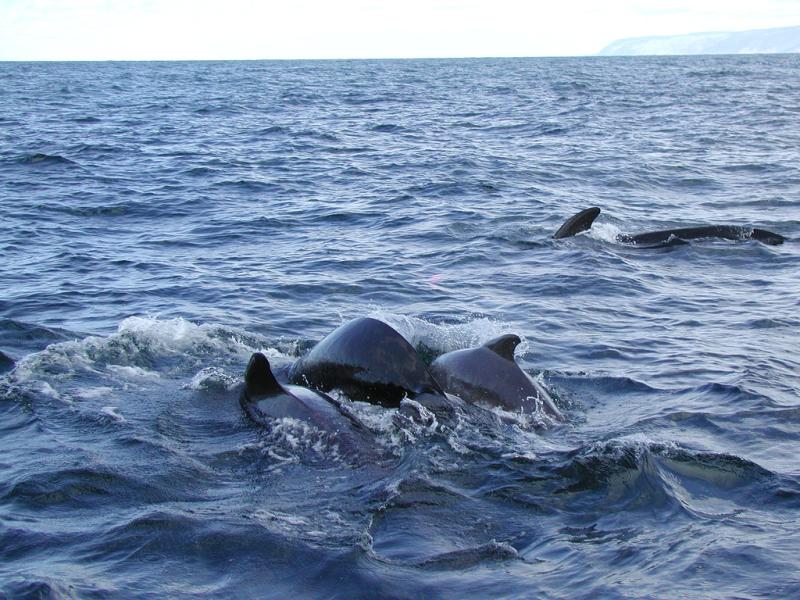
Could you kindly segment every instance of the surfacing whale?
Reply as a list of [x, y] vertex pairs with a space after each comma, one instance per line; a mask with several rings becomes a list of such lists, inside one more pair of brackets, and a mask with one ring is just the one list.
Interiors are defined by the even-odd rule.
[[[621, 243], [645, 246], [657, 246], [676, 240], [687, 240], [707, 238], [717, 238], [737, 241], [751, 239], [770, 245], [780, 245], [787, 239], [776, 233], [764, 229], [737, 225], [709, 225], [693, 227], [678, 228], [635, 234], [617, 234], [617, 241]], [[590, 207], [570, 217], [553, 235], [554, 240], [573, 236], [590, 229], [593, 223], [602, 211], [597, 207]]]
[[416, 351], [400, 334], [387, 324], [372, 318], [358, 318], [339, 327], [317, 344], [293, 365], [289, 373], [289, 381], [295, 384], [306, 385], [326, 392], [337, 388], [352, 399], [365, 401], [389, 407], [398, 407], [404, 397], [414, 399], [424, 396], [444, 397], [444, 392]]
[[540, 407], [549, 415], [559, 419], [564, 418], [549, 393], [520, 368], [514, 358], [514, 351], [521, 339], [516, 335], [508, 334], [496, 338], [479, 347], [449, 352], [436, 359], [431, 366], [432, 375], [442, 384], [445, 391], [460, 397], [467, 402], [495, 406], [511, 411], [533, 412]]
[[240, 398], [241, 405], [247, 415], [255, 422], [268, 426], [278, 419], [291, 418], [310, 424], [320, 430], [335, 434], [338, 442], [346, 449], [362, 448], [369, 443], [371, 435], [367, 427], [348, 411], [336, 400], [327, 395], [294, 385], [283, 385], [279, 383], [272, 372], [268, 359], [261, 353], [253, 353], [245, 371], [245, 385]]

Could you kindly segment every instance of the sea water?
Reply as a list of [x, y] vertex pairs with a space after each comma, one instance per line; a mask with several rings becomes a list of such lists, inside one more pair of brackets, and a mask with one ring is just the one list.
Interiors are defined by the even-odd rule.
[[[61, 598], [272, 597], [798, 598], [800, 588], [800, 55], [722, 57], [154, 63], [0, 63], [0, 365], [0, 596]], [[246, 419], [237, 399], [249, 354], [264, 351], [279, 371], [340, 324], [358, 316], [372, 316], [391, 324], [428, 359], [511, 332], [523, 337], [516, 360], [554, 395], [566, 421], [486, 410], [486, 418], [415, 422], [390, 409], [339, 398], [374, 431], [375, 447], [345, 453], [333, 436], [290, 418], [262, 427]], [[783, 246], [709, 239], [649, 250], [618, 244], [615, 235], [707, 223], [757, 225], [790, 238]], [[590, 233], [555, 241], [550, 236], [567, 217], [590, 205], [604, 209]]]

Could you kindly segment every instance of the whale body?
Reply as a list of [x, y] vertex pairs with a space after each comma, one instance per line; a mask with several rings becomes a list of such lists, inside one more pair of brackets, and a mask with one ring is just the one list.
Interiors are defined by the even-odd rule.
[[636, 245], [661, 244], [668, 242], [672, 239], [687, 240], [707, 238], [716, 238], [737, 241], [751, 239], [770, 245], [781, 245], [786, 239], [782, 236], [764, 229], [733, 225], [710, 225], [704, 226], [670, 229], [631, 235], [622, 234], [617, 236], [617, 240], [623, 243], [636, 244]]
[[[635, 234], [618, 234], [616, 240], [621, 243], [643, 246], [657, 246], [677, 240], [688, 240], [708, 238], [726, 239], [735, 241], [751, 239], [770, 245], [782, 244], [786, 240], [784, 236], [764, 229], [737, 225], [708, 225], [702, 226], [669, 229]], [[592, 207], [579, 212], [566, 220], [553, 236], [554, 240], [573, 236], [590, 229], [593, 223], [602, 210], [597, 207]]]
[[495, 406], [511, 411], [533, 412], [540, 408], [551, 417], [564, 418], [547, 390], [521, 369], [514, 358], [514, 350], [521, 340], [517, 335], [507, 334], [494, 339], [477, 348], [473, 348], [446, 353], [435, 360], [431, 366], [431, 372], [441, 384], [446, 392], [458, 396], [467, 402]]
[[289, 381], [294, 384], [305, 385], [327, 392], [333, 389], [339, 389], [352, 399], [365, 401], [390, 407], [397, 407], [405, 396], [412, 399], [424, 396], [445, 396], [443, 391], [415, 349], [395, 330], [387, 324], [372, 318], [358, 318], [339, 327], [316, 345], [293, 365], [289, 373]]
[[245, 412], [253, 421], [266, 426], [279, 419], [290, 418], [310, 424], [320, 430], [335, 434], [338, 442], [346, 449], [354, 449], [369, 446], [371, 435], [367, 427], [345, 409], [339, 402], [327, 395], [297, 385], [283, 385], [276, 380], [266, 357], [261, 353], [254, 353], [249, 361], [245, 374], [245, 385], [240, 398], [240, 402]]

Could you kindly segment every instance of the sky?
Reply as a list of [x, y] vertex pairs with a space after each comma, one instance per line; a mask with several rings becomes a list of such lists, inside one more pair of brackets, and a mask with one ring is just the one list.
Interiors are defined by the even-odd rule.
[[569, 0], [529, 1], [499, 0], [151, 0], [0, 0], [0, 60], [147, 60], [460, 57], [539, 56], [593, 55], [611, 42], [621, 38], [712, 31], [734, 31], [800, 25], [800, 0], [623, 0], [613, 1]]

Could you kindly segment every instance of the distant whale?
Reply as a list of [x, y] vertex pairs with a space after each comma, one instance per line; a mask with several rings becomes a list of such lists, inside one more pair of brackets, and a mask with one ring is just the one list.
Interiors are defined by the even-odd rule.
[[404, 397], [414, 399], [424, 395], [445, 396], [442, 388], [433, 377], [417, 352], [400, 334], [387, 324], [372, 318], [358, 318], [339, 327], [317, 344], [293, 365], [289, 373], [289, 381], [295, 384], [306, 385], [326, 392], [337, 388], [352, 398], [390, 407], [397, 407]]
[[338, 402], [329, 396], [300, 386], [280, 384], [274, 376], [267, 358], [261, 353], [254, 353], [249, 361], [245, 374], [245, 385], [240, 400], [243, 409], [250, 418], [260, 424], [269, 425], [277, 419], [290, 418], [305, 422], [323, 431], [335, 434], [338, 442], [346, 449], [362, 448], [370, 443], [371, 434], [368, 428]]
[[[770, 245], [780, 245], [787, 239], [779, 234], [758, 228], [734, 225], [709, 225], [703, 226], [671, 229], [635, 234], [618, 234], [616, 240], [621, 243], [645, 246], [657, 246], [677, 240], [688, 240], [706, 238], [719, 238], [737, 241], [751, 239]], [[569, 218], [564, 223], [553, 236], [554, 240], [573, 236], [590, 229], [594, 221], [601, 212], [600, 208], [593, 207], [584, 210]]]
[[431, 373], [442, 385], [446, 392], [453, 394], [470, 403], [486, 404], [503, 408], [510, 411], [534, 412], [540, 406], [548, 415], [561, 419], [562, 415], [548, 392], [521, 369], [514, 359], [514, 350], [521, 340], [517, 335], [507, 334], [494, 339], [477, 348], [454, 351], [445, 354], [436, 359], [431, 366]]

